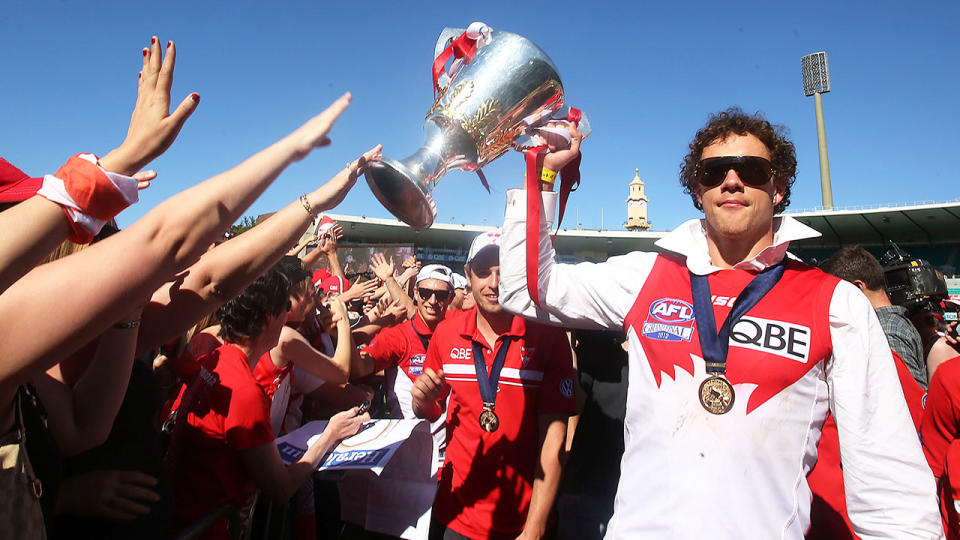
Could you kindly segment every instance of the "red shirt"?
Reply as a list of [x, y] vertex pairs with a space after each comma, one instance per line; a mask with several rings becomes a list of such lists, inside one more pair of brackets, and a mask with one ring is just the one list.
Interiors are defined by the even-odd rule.
[[[189, 411], [182, 432], [183, 441], [171, 441], [171, 447], [178, 445], [185, 458], [177, 460], [178, 466], [173, 479], [175, 513], [173, 530], [178, 530], [204, 516], [220, 503], [228, 502], [242, 508], [257, 489], [240, 458], [239, 452], [274, 440], [269, 417], [270, 401], [253, 376], [244, 353], [233, 345], [225, 344], [200, 359], [200, 363], [219, 377], [219, 384], [206, 390], [206, 407], [196, 411]], [[225, 520], [207, 531], [204, 537], [229, 537]]]
[[498, 338], [495, 347], [500, 347], [508, 336], [515, 338], [510, 345], [499, 380], [495, 409], [500, 421], [499, 430], [486, 433], [477, 422], [483, 408], [472, 353], [472, 342], [476, 340], [482, 347], [486, 366], [489, 371], [495, 355], [476, 327], [476, 307], [456, 318], [439, 323], [430, 342], [425, 367], [444, 372], [450, 395], [446, 419], [448, 444], [434, 508], [435, 517], [454, 531], [472, 538], [484, 539], [517, 534], [522, 530], [532, 494], [532, 488], [540, 448], [538, 422], [540, 414], [559, 413], [572, 414], [575, 410], [570, 347], [562, 329], [525, 321], [515, 316], [510, 330]]
[[253, 376], [271, 402], [270, 413], [271, 425], [275, 434], [286, 433], [287, 429], [284, 423], [290, 401], [293, 379], [293, 364], [289, 363], [279, 368], [273, 361], [268, 351], [260, 357], [253, 370]]
[[921, 426], [921, 438], [925, 455], [933, 474], [937, 478], [941, 507], [941, 513], [947, 538], [951, 540], [960, 539], [960, 521], [957, 510], [960, 499], [960, 461], [957, 457], [960, 445], [957, 441], [960, 436], [960, 360], [956, 357], [941, 364], [934, 373], [929, 385], [926, 404]]
[[417, 312], [413, 318], [396, 326], [384, 328], [364, 351], [374, 360], [374, 372], [386, 371], [386, 398], [391, 417], [413, 418], [411, 393], [413, 381], [422, 373], [426, 354], [426, 350], [421, 340], [420, 335], [429, 340], [434, 332], [429, 329]]

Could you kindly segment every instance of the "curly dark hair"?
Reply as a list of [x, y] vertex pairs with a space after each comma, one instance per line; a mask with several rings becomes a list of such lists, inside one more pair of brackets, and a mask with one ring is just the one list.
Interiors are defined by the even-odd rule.
[[791, 187], [796, 178], [796, 157], [794, 145], [787, 137], [787, 129], [783, 126], [770, 124], [760, 112], [753, 115], [747, 115], [738, 107], [731, 107], [724, 111], [710, 115], [706, 125], [696, 133], [694, 139], [689, 145], [689, 152], [684, 158], [680, 168], [680, 182], [685, 192], [691, 196], [695, 207], [699, 210], [704, 209], [697, 198], [697, 170], [704, 148], [733, 134], [742, 135], [750, 134], [758, 138], [770, 150], [774, 181], [784, 189], [782, 199], [775, 207], [775, 213], [782, 213], [789, 204]]
[[220, 307], [216, 313], [221, 326], [219, 334], [225, 341], [235, 343], [241, 340], [249, 340], [255, 338], [264, 330], [268, 315], [277, 316], [288, 308], [291, 283], [276, 264], [263, 275], [245, 289], [237, 296]]

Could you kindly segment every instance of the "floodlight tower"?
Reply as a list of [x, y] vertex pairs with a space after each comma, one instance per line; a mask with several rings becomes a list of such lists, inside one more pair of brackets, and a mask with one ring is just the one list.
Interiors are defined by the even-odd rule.
[[830, 83], [828, 61], [826, 52], [821, 51], [804, 56], [801, 59], [804, 93], [808, 97], [813, 95], [815, 99], [815, 104], [818, 140], [822, 196], [822, 205], [825, 210], [831, 210], [833, 206], [832, 190], [830, 176], [821, 94], [830, 91]]

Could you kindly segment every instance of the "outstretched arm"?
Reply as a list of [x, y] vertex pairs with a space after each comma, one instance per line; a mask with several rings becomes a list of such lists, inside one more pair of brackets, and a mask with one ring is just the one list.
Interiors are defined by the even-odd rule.
[[[306, 156], [313, 148], [328, 144], [327, 132], [349, 103], [350, 95], [346, 93], [329, 108], [284, 138], [235, 167], [170, 198], [127, 229], [72, 256], [35, 268], [0, 295], [0, 319], [6, 321], [0, 330], [0, 382], [6, 391], [49, 367], [101, 332], [135, 306], [141, 303], [172, 276], [194, 263], [210, 244], [229, 224], [234, 222], [289, 164]], [[351, 175], [340, 175], [313, 193], [317, 208], [330, 208], [339, 203], [357, 179]], [[71, 317], [49, 318], [49, 312], [65, 300], [70, 299], [72, 307]], [[37, 337], [34, 324], [39, 320], [46, 320], [43, 336]]]
[[339, 441], [356, 433], [362, 424], [370, 419], [369, 414], [356, 415], [359, 409], [355, 408], [338, 413], [331, 418], [326, 428], [301, 459], [289, 465], [284, 465], [274, 440], [239, 452], [245, 468], [258, 486], [269, 498], [284, 503], [317, 469], [325, 455], [337, 445]]
[[[153, 36], [151, 48], [143, 48], [143, 66], [139, 81], [137, 99], [126, 138], [120, 146], [99, 160], [100, 167], [106, 171], [126, 176], [132, 176], [167, 149], [172, 144], [184, 123], [197, 107], [199, 96], [194, 93], [183, 100], [174, 112], [170, 113], [170, 87], [175, 64], [176, 48], [172, 42], [168, 42], [164, 59], [158, 39]], [[0, 244], [0, 293], [25, 274], [61, 243], [70, 237], [71, 229], [69, 221], [60, 205], [37, 195], [0, 214], [0, 229], [5, 231]], [[156, 174], [149, 170], [135, 177], [142, 182], [140, 188], [145, 187]]]
[[[295, 200], [262, 223], [207, 252], [174, 282], [168, 283], [153, 294], [152, 300], [145, 310], [143, 327], [137, 351], [147, 351], [185, 331], [198, 319], [212, 312], [223, 303], [237, 295], [248, 285], [280, 259], [285, 247], [296, 240], [313, 219], [300, 200]], [[377, 145], [352, 162], [324, 185], [305, 196], [313, 214], [333, 208], [341, 190], [349, 190], [363, 171], [364, 165], [379, 154], [381, 147]]]

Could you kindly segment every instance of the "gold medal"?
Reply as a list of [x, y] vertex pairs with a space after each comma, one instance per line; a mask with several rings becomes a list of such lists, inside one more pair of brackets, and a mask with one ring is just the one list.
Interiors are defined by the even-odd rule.
[[493, 410], [494, 409], [485, 407], [483, 411], [479, 416], [479, 423], [482, 429], [487, 432], [495, 432], [499, 426], [499, 418]]
[[708, 412], [718, 415], [728, 413], [731, 409], [735, 399], [735, 395], [733, 387], [730, 382], [724, 378], [717, 376], [713, 376], [704, 380], [700, 386], [699, 391], [699, 398], [702, 405]]

